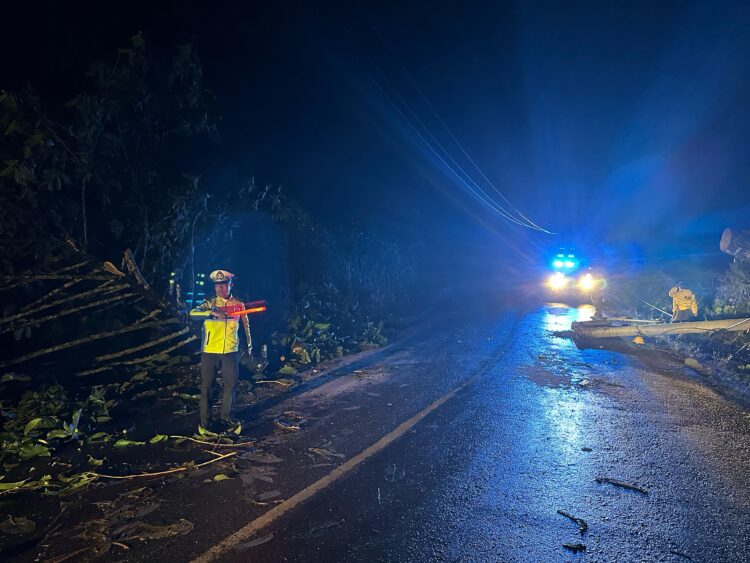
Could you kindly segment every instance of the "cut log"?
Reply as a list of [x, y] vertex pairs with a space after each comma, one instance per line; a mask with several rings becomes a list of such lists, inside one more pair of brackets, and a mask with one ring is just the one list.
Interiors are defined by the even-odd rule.
[[5, 339], [0, 350], [0, 370], [9, 366], [35, 378], [61, 378], [88, 369], [92, 372], [107, 370], [125, 375], [139, 365], [171, 366], [169, 355], [200, 340], [182, 318], [174, 318], [180, 313], [151, 289], [139, 270], [131, 252], [125, 252], [122, 270], [108, 262], [103, 263], [69, 245], [45, 240], [34, 240], [24, 244], [0, 239], [0, 253], [4, 253], [4, 260], [0, 267], [0, 297], [4, 298], [0, 321], [0, 340]]
[[154, 360], [165, 355], [194, 341], [198, 340], [199, 336], [192, 335], [187, 338], [167, 348], [147, 356], [136, 358], [131, 360], [116, 362], [100, 367], [77, 373], [76, 375], [79, 376], [91, 375], [112, 369], [118, 366], [131, 366], [140, 364]]
[[119, 302], [139, 295], [135, 293], [127, 293], [117, 296], [110, 297], [97, 301], [91, 302], [81, 306], [43, 317], [28, 319], [21, 323], [15, 324], [10, 327], [0, 330], [0, 334], [4, 334], [22, 328], [39, 325], [46, 322], [59, 319], [63, 317], [99, 307], [107, 307]]
[[150, 342], [113, 353], [96, 357], [95, 360], [98, 362], [106, 361], [122, 357], [152, 347], [156, 346], [174, 338], [181, 336], [189, 332], [189, 328], [187, 327]]
[[[18, 312], [26, 312], [46, 302], [51, 298], [65, 291], [71, 287], [81, 282], [83, 280], [75, 280], [67, 282], [61, 286], [51, 290], [40, 298], [25, 305], [18, 309]], [[104, 282], [103, 286], [110, 284], [113, 281]]]
[[750, 231], [739, 231], [726, 228], [723, 232], [719, 244], [721, 251], [731, 255], [737, 259], [742, 261], [746, 260], [750, 260]]
[[65, 303], [85, 299], [93, 295], [100, 294], [107, 294], [117, 292], [129, 288], [129, 284], [122, 284], [111, 286], [107, 282], [92, 290], [81, 292], [59, 299], [50, 303], [42, 304], [32, 309], [26, 310], [0, 319], [0, 324], [16, 320], [50, 308], [56, 307]]
[[21, 357], [0, 363], [0, 369], [13, 365], [19, 364], [36, 358], [42, 356], [99, 340], [140, 330], [172, 324], [179, 324], [182, 322], [177, 319], [168, 319], [170, 320], [156, 321], [136, 325], [132, 325], [118, 330], [103, 332], [57, 345], [46, 349], [36, 351]]
[[603, 338], [637, 336], [659, 336], [673, 334], [700, 334], [717, 330], [738, 331], [750, 330], [750, 317], [749, 318], [735, 319], [712, 321], [686, 322], [667, 324], [641, 325], [634, 325], [613, 327], [591, 326], [586, 322], [572, 322], [572, 329], [575, 336], [590, 338]]

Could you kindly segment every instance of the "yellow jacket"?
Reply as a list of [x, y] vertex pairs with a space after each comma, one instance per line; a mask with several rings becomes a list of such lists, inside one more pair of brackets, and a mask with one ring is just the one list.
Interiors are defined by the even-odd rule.
[[226, 299], [215, 297], [202, 303], [190, 311], [190, 317], [195, 320], [203, 320], [202, 352], [207, 353], [223, 354], [237, 352], [239, 348], [238, 332], [240, 320], [242, 321], [247, 339], [248, 351], [252, 351], [252, 342], [247, 315], [243, 315], [239, 317], [229, 317], [225, 319], [219, 319], [211, 316], [212, 309], [230, 313], [245, 309], [244, 303], [231, 296]]
[[694, 316], [697, 316], [698, 310], [697, 301], [693, 292], [688, 289], [685, 289], [677, 287], [673, 287], [669, 292], [669, 296], [673, 299], [673, 314], [680, 310], [690, 310]]

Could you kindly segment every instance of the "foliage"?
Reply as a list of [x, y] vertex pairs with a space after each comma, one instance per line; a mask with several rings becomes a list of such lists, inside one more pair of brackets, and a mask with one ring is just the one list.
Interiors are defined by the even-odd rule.
[[[190, 46], [180, 46], [169, 56], [151, 52], [140, 34], [112, 60], [90, 66], [88, 87], [62, 108], [45, 104], [32, 89], [0, 93], [0, 239], [36, 238], [66, 240], [103, 259], [132, 247], [143, 273], [150, 281], [167, 279], [166, 272], [175, 272], [178, 279], [194, 281], [198, 254], [233, 238], [243, 214], [256, 213], [268, 218], [285, 236], [294, 283], [286, 297], [284, 324], [276, 333], [276, 342], [291, 359], [281, 373], [294, 374], [300, 368], [358, 350], [387, 344], [386, 333], [397, 321], [404, 296], [414, 283], [414, 264], [400, 247], [363, 232], [333, 231], [320, 227], [306, 210], [287, 197], [279, 186], [260, 186], [252, 179], [235, 182], [236, 189], [229, 189], [215, 177], [194, 170], [194, 157], [214, 132], [200, 62]], [[113, 430], [118, 405], [159, 394], [184, 405], [172, 414], [187, 414], [186, 403], [198, 402], [194, 389], [182, 389], [178, 385], [155, 388], [154, 380], [192, 360], [188, 356], [148, 361], [131, 378], [70, 390], [56, 384], [41, 386], [25, 374], [5, 373], [0, 379], [2, 430], [0, 434], [0, 461], [9, 480], [0, 482], [0, 492], [45, 489], [50, 495], [79, 490], [98, 477], [89, 471], [71, 475], [45, 474], [64, 452], [83, 450], [84, 466], [101, 467], [104, 461], [83, 448], [113, 447], [143, 450], [170, 439], [193, 440], [159, 433], [146, 441], [136, 440], [125, 430]], [[16, 476], [30, 460], [39, 468], [25, 479]], [[217, 435], [199, 427], [199, 438], [217, 440]], [[268, 380], [287, 387], [291, 379]], [[16, 270], [0, 257], [4, 271]]]
[[750, 271], [747, 266], [739, 262], [733, 262], [730, 266], [729, 270], [720, 278], [718, 286], [716, 290], [712, 309], [715, 316], [725, 316], [750, 317]]
[[[702, 376], [718, 379], [723, 384], [750, 397], [750, 332], [713, 331], [702, 334], [669, 334], [652, 341], [657, 347], [666, 349], [701, 366]], [[744, 264], [734, 261], [723, 275], [714, 278], [715, 284], [709, 284], [706, 274], [689, 281], [685, 284], [695, 291], [699, 301], [699, 319], [712, 319], [750, 317], [750, 272]], [[652, 305], [671, 312], [671, 300], [667, 295], [668, 288], [674, 283], [674, 278], [663, 273], [652, 273], [646, 276], [629, 279], [628, 287], [617, 287], [612, 299], [608, 299], [607, 315], [619, 315], [644, 319], [652, 318], [661, 322], [669, 322], [669, 317], [655, 310]]]
[[[288, 320], [288, 327], [285, 333], [275, 333], [273, 344], [289, 351], [290, 357], [282, 356], [287, 362], [278, 373], [285, 374], [294, 374], [301, 367], [319, 363], [324, 360], [370, 348], [376, 348], [387, 344], [385, 333], [385, 322], [376, 318], [383, 318], [382, 311], [376, 311], [369, 307], [360, 305], [358, 301], [345, 298], [332, 283], [322, 284], [318, 290], [307, 294], [294, 306]], [[398, 320], [392, 316], [392, 326]]]
[[83, 248], [95, 254], [105, 254], [114, 249], [133, 248], [142, 267], [151, 274], [167, 269], [173, 248], [157, 235], [169, 229], [162, 224], [176, 194], [187, 189], [179, 175], [180, 161], [186, 162], [190, 155], [179, 142], [183, 139], [213, 132], [207, 111], [206, 93], [202, 84], [202, 68], [191, 46], [179, 46], [171, 57], [158, 57], [147, 49], [144, 37], [139, 34], [132, 38], [130, 47], [119, 50], [115, 60], [94, 63], [88, 73], [90, 87], [76, 96], [63, 108], [45, 108], [33, 90], [0, 94], [0, 183], [0, 238], [16, 238], [34, 236], [77, 240]]

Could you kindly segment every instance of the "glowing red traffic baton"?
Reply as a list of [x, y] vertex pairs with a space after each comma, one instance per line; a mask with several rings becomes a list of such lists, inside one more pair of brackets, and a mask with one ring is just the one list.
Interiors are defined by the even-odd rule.
[[256, 313], [263, 312], [267, 310], [266, 303], [265, 301], [257, 301], [248, 303], [249, 307], [245, 309], [228, 313], [228, 315], [233, 317]]

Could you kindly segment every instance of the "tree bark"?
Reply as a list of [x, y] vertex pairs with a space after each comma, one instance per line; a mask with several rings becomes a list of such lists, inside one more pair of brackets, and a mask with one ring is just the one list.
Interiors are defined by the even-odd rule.
[[129, 366], [141, 364], [155, 359], [169, 353], [198, 339], [199, 337], [195, 335], [192, 335], [187, 338], [165, 349], [150, 355], [129, 360], [111, 363], [107, 365], [77, 373], [76, 376], [84, 376], [102, 372], [120, 366]]
[[114, 336], [132, 332], [139, 330], [172, 324], [178, 324], [182, 322], [177, 319], [167, 319], [169, 320], [157, 321], [130, 326], [117, 330], [104, 332], [71, 341], [27, 354], [27, 355], [16, 358], [0, 363], [0, 369], [21, 363], [46, 355], [71, 348], [91, 342]]
[[124, 254], [124, 261], [127, 269], [137, 280], [144, 288], [148, 290], [150, 286], [141, 273], [138, 267], [132, 252], [130, 249], [127, 249]]
[[185, 334], [189, 332], [189, 328], [186, 327], [173, 333], [171, 333], [163, 337], [153, 341], [113, 353], [99, 356], [94, 359], [99, 362], [118, 358], [155, 346], [172, 339]]
[[733, 319], [713, 321], [685, 322], [666, 324], [637, 325], [613, 327], [591, 326], [588, 322], [572, 322], [572, 329], [575, 335], [580, 337], [601, 338], [635, 336], [659, 336], [671, 334], [702, 334], [718, 330], [737, 331], [750, 330], [750, 317], [740, 319]]
[[134, 297], [138, 297], [138, 293], [127, 293], [117, 296], [110, 297], [101, 300], [88, 303], [84, 305], [40, 318], [32, 318], [27, 320], [21, 324], [17, 324], [7, 328], [0, 330], [0, 334], [4, 334], [19, 329], [42, 324], [43, 323], [86, 310], [98, 307], [104, 305], [109, 306], [120, 301]]
[[129, 284], [122, 284], [109, 287], [106, 283], [94, 289], [68, 296], [46, 304], [41, 304], [37, 306], [0, 319], [0, 324], [6, 323], [51, 308], [73, 301], [84, 299], [100, 293], [107, 294], [117, 292], [121, 290], [130, 288]]
[[750, 260], [750, 231], [739, 231], [727, 228], [722, 233], [719, 245], [722, 251], [733, 256], [737, 259], [743, 261]]

